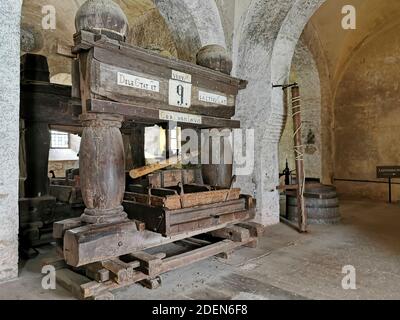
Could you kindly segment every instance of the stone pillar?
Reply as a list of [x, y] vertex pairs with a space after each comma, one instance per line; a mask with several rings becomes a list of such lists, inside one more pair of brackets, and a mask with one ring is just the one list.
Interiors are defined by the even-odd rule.
[[123, 210], [122, 204], [125, 188], [125, 167], [123, 139], [120, 130], [123, 121], [123, 117], [117, 115], [97, 114], [85, 114], [80, 117], [84, 127], [82, 136], [80, 152], [80, 170], [82, 194], [86, 208], [82, 218], [83, 222], [91, 224], [110, 223], [122, 221], [126, 219], [127, 215]]
[[0, 157], [0, 265], [0, 281], [9, 280], [18, 277], [18, 194], [19, 172], [18, 156], [19, 144], [19, 117], [20, 81], [19, 77], [20, 67], [20, 23], [21, 7], [22, 1], [14, 0], [2, 0], [0, 3], [0, 21], [1, 25], [0, 32], [0, 56], [2, 57], [0, 65], [0, 144], [1, 148]]

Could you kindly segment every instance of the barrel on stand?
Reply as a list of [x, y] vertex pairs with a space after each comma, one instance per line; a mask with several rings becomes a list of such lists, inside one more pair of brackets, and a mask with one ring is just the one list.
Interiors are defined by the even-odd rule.
[[[337, 194], [336, 188], [333, 186], [318, 184], [307, 184], [304, 192], [306, 210], [308, 217], [308, 224], [335, 224], [340, 222], [341, 218], [339, 210], [339, 200]], [[295, 195], [290, 195], [287, 197], [288, 205], [288, 219], [297, 222], [297, 199]]]

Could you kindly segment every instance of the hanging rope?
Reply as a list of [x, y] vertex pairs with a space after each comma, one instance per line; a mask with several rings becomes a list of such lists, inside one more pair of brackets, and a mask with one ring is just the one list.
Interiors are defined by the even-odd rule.
[[[303, 180], [300, 186], [299, 194], [300, 198], [301, 204], [301, 215], [299, 214], [303, 220], [305, 209], [305, 203], [304, 198], [306, 179], [305, 175], [304, 156], [304, 145], [302, 144], [300, 145], [294, 145], [295, 160], [303, 162], [302, 169], [302, 174]], [[296, 97], [292, 97], [292, 113], [293, 123], [297, 122], [295, 120], [296, 116], [301, 116], [301, 109], [300, 96]], [[295, 138], [299, 134], [301, 134], [302, 124], [301, 121], [297, 128], [294, 129], [293, 138]], [[298, 177], [300, 176], [298, 173]]]

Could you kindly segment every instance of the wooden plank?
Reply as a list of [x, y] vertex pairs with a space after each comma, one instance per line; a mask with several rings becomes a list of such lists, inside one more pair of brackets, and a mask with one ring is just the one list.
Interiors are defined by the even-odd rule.
[[181, 196], [182, 202], [182, 208], [189, 208], [202, 205], [222, 202], [230, 200], [234, 200], [239, 199], [241, 190], [239, 189], [235, 189], [227, 190], [229, 189], [223, 190], [211, 191], [207, 192], [203, 192], [190, 194], [186, 194]]
[[124, 209], [130, 219], [140, 220], [144, 222], [147, 230], [148, 230], [162, 234], [166, 234], [167, 231], [166, 228], [169, 224], [168, 217], [165, 213], [164, 209], [161, 207], [150, 207], [147, 205], [129, 201], [124, 200], [123, 205]]
[[45, 122], [54, 125], [62, 125], [76, 127], [80, 127], [79, 115], [81, 111], [80, 101], [75, 100], [71, 98], [71, 87], [52, 84], [38, 83], [30, 83], [21, 85], [21, 118], [25, 120]]
[[228, 240], [223, 240], [223, 241], [216, 243], [194, 250], [175, 256], [168, 258], [163, 260], [162, 269], [162, 273], [177, 269], [184, 266], [203, 260], [216, 255], [222, 252], [230, 251], [246, 243], [236, 243], [232, 241]]
[[100, 296], [114, 290], [123, 288], [146, 279], [149, 277], [143, 273], [139, 271], [134, 271], [130, 280], [122, 283], [117, 283], [111, 280], [103, 283], [101, 283], [94, 281], [87, 283], [81, 285], [80, 287], [82, 294], [82, 299], [88, 299], [93, 297]]
[[73, 270], [67, 269], [60, 269], [62, 270], [57, 270], [56, 275], [56, 280], [58, 284], [64, 288], [72, 293], [76, 298], [80, 299], [84, 299], [85, 297], [83, 292], [81, 289], [81, 285], [85, 285], [91, 281], [86, 277], [72, 271]]
[[211, 232], [210, 234], [215, 237], [231, 240], [235, 242], [247, 242], [250, 238], [250, 233], [248, 229], [243, 228], [236, 226], [231, 226], [229, 227], [228, 227]]
[[185, 185], [199, 184], [199, 185], [203, 183], [201, 176], [201, 169], [184, 169], [174, 170], [169, 170], [151, 173], [147, 177], [149, 185], [151, 185], [155, 188], [165, 188], [177, 186], [179, 183], [183, 183]]
[[98, 282], [105, 282], [110, 280], [110, 271], [104, 268], [102, 264], [100, 263], [94, 263], [85, 266], [86, 276], [89, 278]]
[[212, 217], [180, 224], [170, 226], [168, 235], [172, 236], [180, 234], [183, 234], [187, 232], [192, 232], [196, 230], [204, 230], [211, 227], [216, 227], [225, 224], [233, 224], [248, 220], [252, 218], [252, 213], [250, 209], [246, 211], [241, 211], [227, 214], [215, 217]]
[[118, 259], [114, 259], [110, 260], [106, 260], [101, 263], [104, 268], [110, 271], [110, 278], [116, 282], [121, 283], [129, 281], [132, 277], [134, 269], [135, 266], [131, 264], [127, 264], [123, 262]]
[[142, 252], [136, 252], [129, 255], [140, 262], [140, 270], [151, 278], [155, 277], [161, 273], [161, 269], [162, 261], [159, 257], [149, 254], [145, 252], [141, 251]]
[[[148, 230], [154, 231], [166, 236], [171, 235], [171, 227], [174, 233], [187, 231], [182, 228], [189, 228], [189, 230], [195, 230], [202, 227], [195, 221], [203, 220], [209, 218], [217, 224], [222, 215], [231, 214], [234, 212], [241, 212], [245, 210], [245, 199], [238, 199], [219, 203], [203, 205], [189, 208], [174, 210], [169, 210], [165, 208], [149, 207], [148, 205], [127, 201], [125, 200], [123, 204], [126, 212], [127, 212], [130, 219], [136, 219], [144, 222]], [[210, 224], [206, 224], [206, 226], [210, 226]], [[177, 226], [181, 224], [181, 228]], [[194, 224], [189, 223], [194, 222]]]
[[161, 286], [162, 282], [161, 278], [160, 277], [156, 277], [152, 279], [146, 279], [142, 281], [140, 281], [140, 284], [145, 287], [151, 290], [155, 290], [159, 288]]
[[241, 211], [245, 210], [245, 203], [243, 199], [236, 200], [220, 203], [213, 205], [206, 205], [198, 207], [188, 209], [184, 209], [172, 211], [166, 211], [166, 214], [170, 214], [170, 224], [173, 225], [189, 222], [194, 220], [198, 220], [222, 215], [234, 212]]
[[[167, 208], [171, 210], [180, 209], [181, 207], [181, 199], [179, 195], [170, 195], [172, 196], [161, 197], [155, 196], [151, 196], [150, 203], [150, 205], [154, 207]], [[130, 202], [135, 202], [139, 204], [143, 204], [148, 205], [149, 201], [149, 196], [145, 194], [134, 193], [130, 192], [125, 192], [125, 197], [124, 195], [125, 202], [129, 203]]]
[[252, 237], [257, 238], [263, 236], [265, 229], [266, 228], [262, 225], [258, 223], [252, 222], [247, 222], [245, 223], [241, 223], [236, 226], [243, 228], [244, 228], [249, 230], [251, 238]]
[[76, 228], [82, 226], [82, 222], [80, 217], [76, 218], [73, 218], [53, 223], [53, 238], [56, 239], [62, 239], [64, 236], [65, 231]]
[[[169, 89], [172, 70], [162, 66], [156, 66], [146, 61], [140, 63], [136, 60], [131, 62], [129, 68], [121, 67], [121, 61], [127, 59], [124, 55], [116, 60], [114, 55], [110, 61], [102, 62], [94, 59], [91, 64], [91, 71], [95, 80], [91, 86], [91, 92], [98, 97], [102, 97], [106, 100], [117, 101], [123, 103], [131, 103], [132, 100], [144, 106], [151, 106], [151, 108], [182, 112], [183, 108], [176, 107], [169, 104]], [[218, 83], [213, 85], [211, 80], [204, 81], [202, 89], [194, 78], [198, 78], [195, 73], [192, 77], [194, 81], [191, 85], [191, 103], [188, 109], [192, 112], [203, 115], [229, 119], [235, 115], [235, 100], [238, 89], [224, 84]], [[158, 85], [157, 91], [145, 90], [124, 85], [120, 85], [117, 80], [123, 75], [124, 79], [131, 77], [138, 77], [156, 82]], [[225, 98], [226, 104], [211, 103], [200, 100], [200, 91], [222, 96]], [[94, 48], [95, 56], [99, 49], [104, 52], [104, 55], [111, 55], [105, 50]]]
[[[190, 159], [195, 158], [199, 156], [199, 151], [194, 151], [196, 152], [193, 152], [189, 155], [182, 155], [174, 156], [168, 159], [159, 162], [154, 164], [147, 165], [143, 167], [137, 168], [130, 171], [130, 177], [133, 179], [137, 179], [144, 176], [152, 173], [159, 170], [167, 168], [167, 167], [181, 163], [183, 160], [187, 161]], [[182, 174], [181, 171], [180, 174]]]
[[[159, 123], [168, 122], [161, 119], [160, 118], [159, 110], [137, 104], [133, 100], [128, 104], [95, 99], [91, 99], [89, 104], [87, 106], [87, 111], [97, 113], [106, 113], [119, 114], [125, 116], [126, 119], [139, 121], [145, 121], [155, 123]], [[202, 123], [197, 125], [193, 123], [193, 126], [204, 128], [240, 128], [240, 121], [207, 116], [202, 116]], [[185, 113], [191, 114], [185, 110]]]

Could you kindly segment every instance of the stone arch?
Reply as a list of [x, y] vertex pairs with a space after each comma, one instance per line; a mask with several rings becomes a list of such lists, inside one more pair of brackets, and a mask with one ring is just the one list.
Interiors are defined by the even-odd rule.
[[226, 48], [225, 36], [218, 8], [214, 0], [190, 1], [192, 0], [153, 0], [168, 25], [175, 39], [179, 57], [186, 60], [195, 61], [196, 54], [201, 47], [211, 44], [217, 44]]
[[255, 193], [257, 197], [257, 220], [265, 225], [279, 223], [279, 194], [277, 190], [279, 170], [278, 159], [278, 146], [284, 123], [286, 113], [283, 102], [283, 92], [279, 89], [272, 89], [272, 83], [285, 83], [288, 79], [292, 59], [296, 45], [305, 26], [313, 14], [326, 0], [301, 0], [291, 1], [253, 0], [235, 35], [233, 56], [235, 64], [234, 74], [249, 81], [248, 88], [239, 95], [237, 107], [237, 115], [240, 119], [244, 128], [255, 129], [255, 141], [257, 141], [255, 156], [255, 169], [252, 177], [240, 177], [238, 180], [243, 190], [248, 193]]

